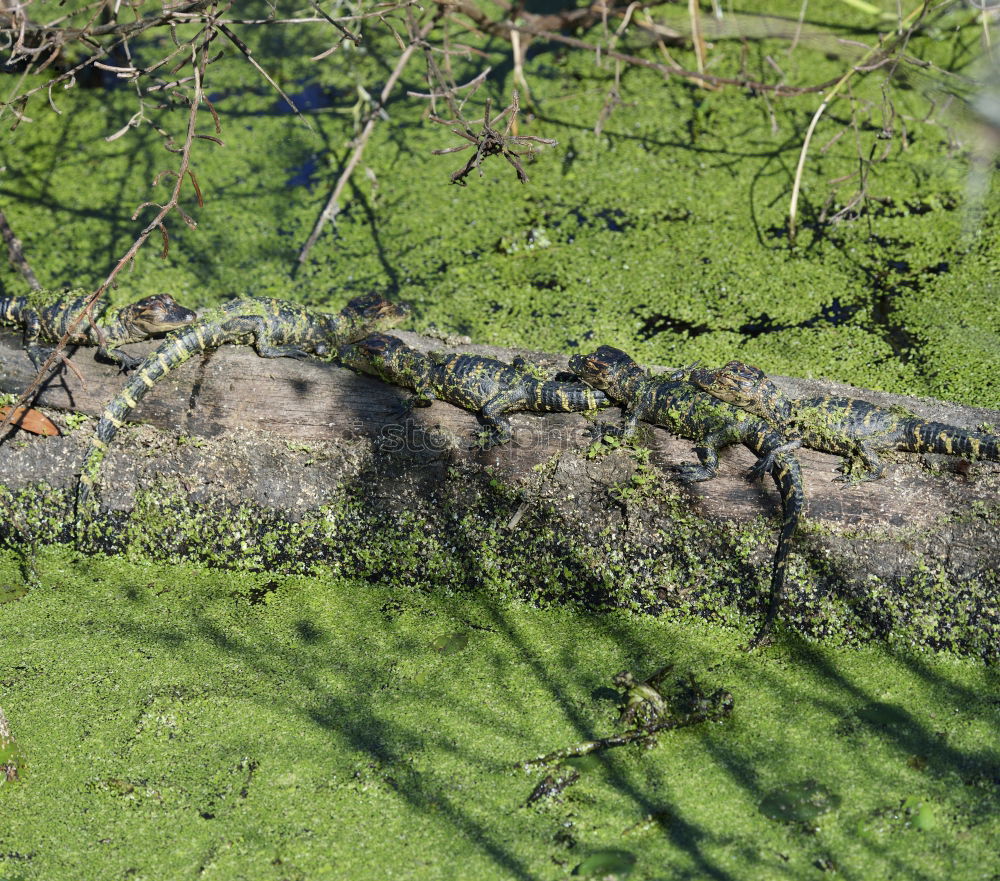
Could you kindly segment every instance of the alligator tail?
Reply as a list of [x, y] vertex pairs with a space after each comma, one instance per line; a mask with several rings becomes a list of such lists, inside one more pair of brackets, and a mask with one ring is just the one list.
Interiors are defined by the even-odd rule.
[[0, 295], [0, 324], [16, 325], [20, 324], [22, 317], [22, 313], [26, 304], [26, 299], [23, 297], [8, 295]]
[[928, 452], [967, 456], [973, 459], [983, 460], [1000, 461], [1000, 437], [964, 429], [944, 423], [911, 419], [905, 422], [903, 426], [905, 449], [917, 452]]
[[804, 507], [804, 496], [801, 470], [797, 459], [789, 453], [784, 452], [776, 454], [770, 473], [781, 495], [783, 519], [773, 565], [769, 604], [765, 619], [747, 648], [752, 649], [760, 645], [769, 633], [784, 599], [787, 561], [791, 543]]
[[171, 337], [147, 357], [130, 377], [121, 391], [106, 408], [98, 423], [78, 481], [76, 499], [76, 519], [78, 530], [84, 520], [89, 519], [91, 494], [109, 445], [129, 414], [158, 380], [199, 352], [215, 343], [203, 327], [191, 326]]
[[547, 381], [539, 383], [536, 392], [536, 405], [538, 410], [544, 412], [577, 412], [601, 408], [609, 406], [610, 402], [604, 393], [580, 382]]

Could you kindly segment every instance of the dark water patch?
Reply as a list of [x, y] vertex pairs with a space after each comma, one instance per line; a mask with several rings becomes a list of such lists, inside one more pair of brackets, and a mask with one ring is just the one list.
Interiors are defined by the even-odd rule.
[[[889, 258], [861, 264], [861, 268], [870, 286], [870, 329], [881, 336], [890, 346], [895, 357], [904, 364], [910, 361], [918, 347], [918, 340], [902, 325], [896, 323], [893, 319], [899, 297], [907, 292], [920, 293], [927, 279], [942, 275], [951, 270], [950, 261], [941, 261], [925, 266], [914, 267], [910, 260]], [[909, 251], [909, 243], [895, 241], [873, 236], [872, 243], [897, 253]]]
[[645, 341], [661, 333], [667, 332], [684, 334], [693, 338], [710, 332], [714, 329], [705, 324], [696, 324], [664, 314], [656, 313], [645, 317], [640, 314], [641, 306], [631, 309], [629, 313], [643, 322], [637, 332], [638, 336]]
[[252, 587], [246, 594], [248, 602], [252, 605], [258, 605], [265, 602], [269, 594], [278, 589], [280, 585], [277, 581], [271, 580], [261, 585]]
[[[253, 103], [254, 109], [234, 110], [226, 107], [226, 114], [231, 115], [257, 117], [280, 116], [296, 113], [290, 105], [268, 84], [253, 84], [255, 85], [229, 87], [207, 93], [207, 100], [218, 108], [221, 103], [233, 98], [249, 98]], [[285, 90], [300, 114], [306, 115], [334, 107], [338, 98], [342, 97], [347, 92], [313, 81], [300, 80], [295, 84], [297, 91]], [[266, 99], [266, 104], [262, 104], [253, 99]]]
[[618, 232], [625, 231], [635, 225], [631, 222], [626, 220], [627, 215], [621, 209], [616, 208], [612, 209], [604, 209], [598, 212], [594, 216], [595, 218], [601, 220], [609, 231]]
[[897, 217], [920, 216], [939, 211], [944, 211], [948, 212], [956, 210], [960, 204], [959, 199], [950, 194], [930, 194], [925, 196], [898, 201], [891, 196], [868, 200], [867, 213], [873, 217]]
[[[651, 226], [666, 223], [687, 222], [691, 217], [691, 211], [686, 209], [664, 210], [642, 215], [641, 219], [633, 218], [625, 211], [619, 208], [606, 208], [589, 214], [579, 207], [572, 207], [565, 214], [566, 219], [572, 218], [576, 220], [577, 227], [603, 228], [612, 232], [625, 232], [638, 227]], [[546, 216], [547, 225], [554, 229], [559, 229], [562, 221], [551, 213]]]
[[562, 285], [556, 278], [548, 278], [531, 280], [530, 285], [537, 290], [558, 291], [563, 289]]
[[902, 325], [895, 324], [891, 317], [896, 308], [895, 301], [896, 291], [887, 291], [876, 294], [872, 304], [871, 313], [873, 326], [890, 346], [894, 355], [900, 362], [905, 363], [910, 362], [913, 352], [919, 347], [916, 338]]
[[782, 324], [775, 321], [766, 313], [762, 313], [738, 328], [739, 333], [750, 338], [755, 338], [768, 333], [792, 329], [809, 328], [824, 324], [832, 326], [839, 326], [846, 323], [863, 307], [859, 304], [843, 305], [839, 298], [835, 297], [829, 304], [822, 307], [820, 313], [801, 322], [789, 324]]
[[[325, 85], [313, 81], [306, 83], [300, 83], [299, 91], [287, 93], [300, 113], [312, 112], [333, 107], [336, 94], [335, 90]], [[271, 111], [277, 115], [285, 115], [294, 113], [292, 108], [281, 96], [276, 96], [276, 101]]]
[[304, 162], [290, 170], [292, 175], [287, 179], [285, 186], [289, 188], [304, 186], [311, 192], [313, 188], [314, 184], [313, 178], [317, 171], [319, 166], [318, 158], [315, 154], [311, 154]]

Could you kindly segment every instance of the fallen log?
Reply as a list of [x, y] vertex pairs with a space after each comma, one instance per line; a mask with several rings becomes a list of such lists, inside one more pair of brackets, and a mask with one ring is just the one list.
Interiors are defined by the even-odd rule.
[[[144, 424], [121, 431], [104, 464], [97, 492], [105, 510], [92, 535], [93, 549], [276, 571], [314, 571], [319, 568], [426, 589], [482, 586], [513, 597], [691, 614], [753, 627], [765, 602], [780, 503], [771, 482], [750, 485], [742, 476], [753, 456], [740, 447], [724, 453], [718, 479], [688, 488], [676, 481], [670, 466], [692, 460], [691, 442], [652, 428], [644, 436], [648, 458], [627, 449], [590, 459], [588, 420], [580, 414], [515, 414], [513, 443], [483, 453], [473, 443], [482, 427], [474, 415], [442, 402], [405, 412], [406, 392], [327, 363], [258, 358], [249, 348], [223, 347], [170, 373], [132, 414]], [[967, 469], [958, 459], [898, 454], [882, 481], [851, 486], [835, 482], [837, 457], [801, 450], [808, 517], [793, 546], [785, 622], [799, 632], [853, 641], [884, 637], [903, 643], [942, 646], [985, 657], [1000, 656], [1000, 465], [980, 462]], [[94, 423], [67, 431], [79, 418], [48, 414], [67, 432], [61, 437], [32, 437], [10, 428], [0, 440], [0, 502], [6, 509], [0, 541], [21, 547], [66, 540], [71, 493]], [[72, 359], [81, 376], [66, 371], [48, 381], [34, 405], [96, 416], [121, 387], [122, 377], [83, 349]], [[849, 388], [836, 382], [776, 379], [792, 395], [855, 394], [884, 406], [901, 405], [927, 418], [967, 427], [1000, 423], [1000, 412]], [[0, 392], [18, 393], [34, 373], [14, 334], [0, 336]], [[566, 367], [565, 357], [462, 345], [401, 333], [416, 348], [472, 351], [508, 359], [518, 353], [555, 371]]]

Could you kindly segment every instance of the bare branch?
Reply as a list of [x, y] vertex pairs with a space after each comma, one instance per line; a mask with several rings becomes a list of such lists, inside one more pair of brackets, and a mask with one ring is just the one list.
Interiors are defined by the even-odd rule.
[[365, 147], [379, 117], [377, 112], [383, 109], [395, 85], [411, 58], [414, 52], [436, 24], [436, 20], [432, 19], [413, 35], [410, 43], [399, 58], [380, 94], [378, 105], [369, 113], [368, 118], [361, 132], [354, 142], [354, 149], [311, 233], [299, 254], [299, 262], [304, 263], [320, 235], [325, 224], [335, 218], [339, 210], [339, 199], [353, 172], [362, 157]]

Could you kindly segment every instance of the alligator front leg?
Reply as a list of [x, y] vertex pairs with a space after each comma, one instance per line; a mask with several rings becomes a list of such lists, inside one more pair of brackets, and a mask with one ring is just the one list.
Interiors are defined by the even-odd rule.
[[135, 369], [141, 364], [143, 359], [133, 356], [125, 352], [120, 348], [110, 348], [105, 345], [103, 345], [98, 348], [96, 355], [98, 359], [107, 361], [117, 365], [121, 373], [128, 373]]
[[595, 422], [591, 427], [591, 433], [597, 443], [608, 437], [612, 437], [624, 442], [631, 440], [637, 434], [639, 419], [638, 411], [626, 410], [621, 424], [616, 426], [605, 423]]
[[701, 443], [694, 448], [700, 464], [687, 463], [676, 466], [674, 469], [683, 483], [693, 483], [713, 479], [717, 474], [719, 451], [734, 442], [728, 431], [722, 431], [713, 433], [703, 438]]
[[694, 450], [701, 464], [685, 463], [673, 467], [682, 483], [694, 483], [712, 479], [717, 476], [718, 456], [718, 449], [710, 446], [697, 446]]

